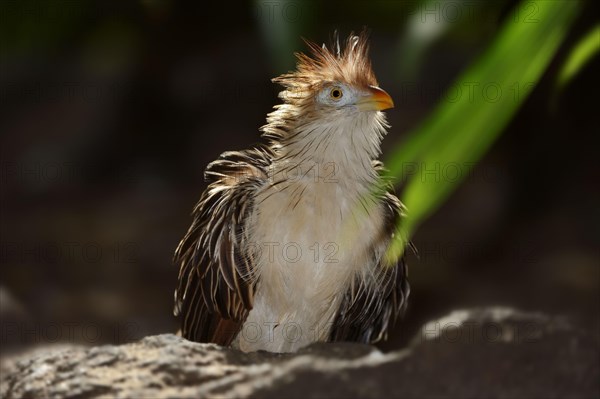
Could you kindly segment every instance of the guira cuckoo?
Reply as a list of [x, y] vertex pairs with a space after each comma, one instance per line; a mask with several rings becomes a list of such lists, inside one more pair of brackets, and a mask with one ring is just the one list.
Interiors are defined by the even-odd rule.
[[402, 205], [382, 176], [383, 166], [379, 160], [381, 140], [389, 127], [382, 111], [394, 107], [391, 97], [379, 87], [369, 60], [367, 35], [348, 37], [342, 47], [336, 39], [331, 49], [307, 42], [312, 54], [297, 53], [297, 69], [272, 80], [285, 88], [279, 95], [283, 103], [275, 106], [261, 130], [266, 142], [248, 150], [225, 152], [204, 170], [208, 186], [193, 211], [193, 222], [176, 250], [175, 262], [179, 269], [178, 287], [175, 292], [175, 313], [182, 321], [182, 335], [189, 340], [231, 345], [245, 351], [264, 350], [276, 352], [292, 352], [315, 341], [352, 341], [371, 343], [387, 337], [388, 330], [405, 308], [409, 291], [405, 258], [388, 257], [386, 252], [394, 235], [400, 234], [399, 226], [403, 213]]

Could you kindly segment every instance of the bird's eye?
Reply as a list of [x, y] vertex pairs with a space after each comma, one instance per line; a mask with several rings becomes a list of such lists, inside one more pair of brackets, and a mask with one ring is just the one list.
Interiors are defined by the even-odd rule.
[[330, 90], [330, 97], [334, 100], [338, 100], [342, 98], [343, 94], [342, 90], [338, 87], [335, 87]]

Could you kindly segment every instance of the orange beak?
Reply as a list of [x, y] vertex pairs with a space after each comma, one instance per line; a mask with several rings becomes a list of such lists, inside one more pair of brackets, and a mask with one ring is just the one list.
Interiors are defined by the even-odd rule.
[[382, 89], [374, 86], [369, 86], [369, 94], [361, 98], [357, 103], [358, 109], [361, 111], [381, 111], [395, 107], [392, 99], [388, 93]]

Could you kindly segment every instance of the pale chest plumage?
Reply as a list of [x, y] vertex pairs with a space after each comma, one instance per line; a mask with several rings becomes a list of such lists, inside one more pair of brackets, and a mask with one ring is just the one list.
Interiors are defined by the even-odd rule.
[[367, 159], [347, 159], [342, 148], [337, 148], [335, 154], [323, 158], [296, 163], [285, 161], [274, 164], [270, 183], [258, 195], [249, 225], [253, 226], [250, 235], [250, 245], [259, 254], [256, 271], [259, 282], [253, 307], [236, 341], [241, 349], [247, 351], [264, 349], [279, 352], [293, 351], [312, 342], [326, 340], [343, 297], [353, 279], [360, 274], [368, 275], [377, 263], [373, 256], [374, 242], [384, 228], [381, 204], [371, 199], [373, 176], [365, 166]]

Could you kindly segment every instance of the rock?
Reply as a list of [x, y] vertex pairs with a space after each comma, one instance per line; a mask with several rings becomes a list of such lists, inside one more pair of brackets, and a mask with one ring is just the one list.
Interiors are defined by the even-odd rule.
[[43, 397], [262, 397], [314, 398], [319, 397], [419, 397], [586, 398], [600, 396], [599, 338], [573, 326], [563, 319], [500, 308], [457, 311], [446, 317], [427, 323], [406, 349], [384, 354], [372, 346], [352, 343], [314, 344], [295, 354], [245, 353], [211, 344], [193, 343], [171, 334], [146, 337], [138, 342], [119, 346], [43, 348], [1, 362], [0, 396], [4, 398]]

